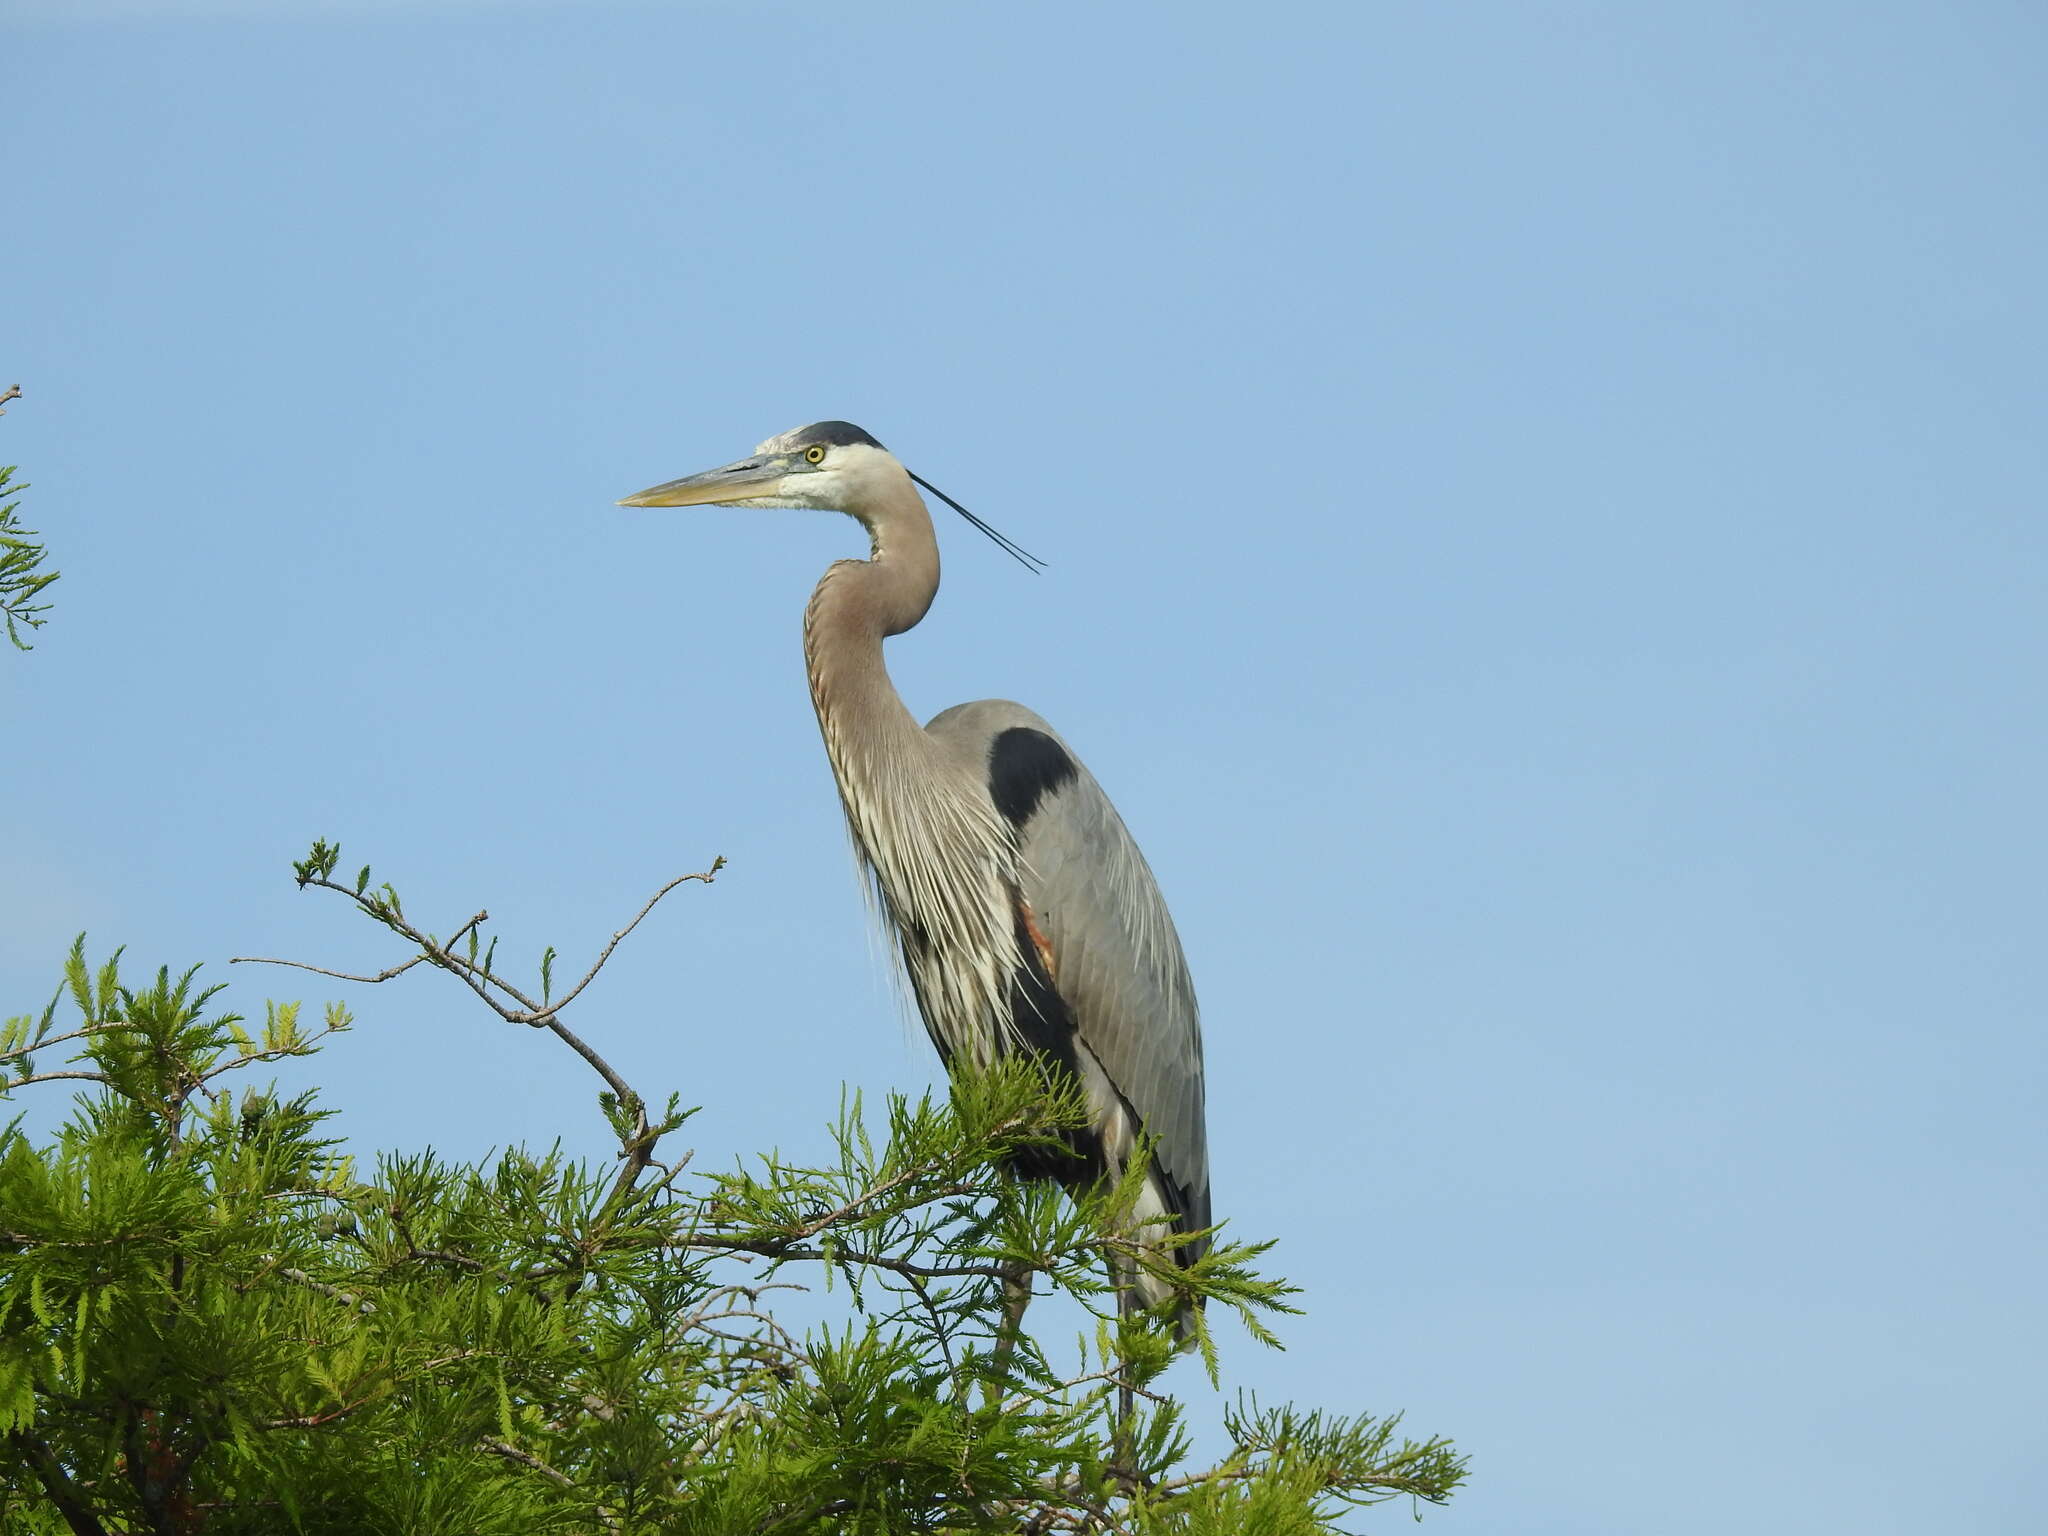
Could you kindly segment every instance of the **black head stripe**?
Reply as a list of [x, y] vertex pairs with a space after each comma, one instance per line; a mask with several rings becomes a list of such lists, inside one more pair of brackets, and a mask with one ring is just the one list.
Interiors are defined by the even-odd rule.
[[792, 448], [800, 448], [818, 444], [829, 446], [844, 446], [859, 444], [881, 449], [883, 445], [864, 430], [849, 422], [838, 420], [827, 420], [804, 426], [789, 435]]

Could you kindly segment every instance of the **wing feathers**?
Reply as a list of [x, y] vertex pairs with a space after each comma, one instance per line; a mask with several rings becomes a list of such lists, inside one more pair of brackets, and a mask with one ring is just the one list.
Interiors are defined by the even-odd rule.
[[[1003, 706], [1006, 717], [984, 724], [990, 792], [1000, 812], [1018, 828], [1021, 891], [1030, 919], [1020, 922], [1018, 947], [1028, 966], [1049, 948], [1042, 982], [1058, 997], [1072, 1040], [1040, 1047], [1074, 1068], [1098, 1102], [1099, 1122], [1128, 1121], [1124, 1135], [1102, 1122], [1108, 1153], [1120, 1164], [1139, 1128], [1154, 1137], [1154, 1177], [1162, 1202], [1189, 1231], [1210, 1225], [1202, 1060], [1197, 1006], [1178, 939], [1151, 872], [1106, 795], [1051, 731], [1018, 706]], [[1029, 1040], [1045, 1029], [1018, 1018], [1018, 1033]]]

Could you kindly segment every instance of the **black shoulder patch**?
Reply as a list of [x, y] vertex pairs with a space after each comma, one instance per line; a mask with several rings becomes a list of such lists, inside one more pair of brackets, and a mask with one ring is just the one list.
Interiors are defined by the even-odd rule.
[[1014, 826], [1022, 828], [1045, 796], [1077, 777], [1077, 766], [1057, 741], [1043, 732], [1026, 727], [1014, 727], [1000, 732], [992, 741], [989, 754], [989, 780], [992, 797], [998, 810]]
[[816, 444], [831, 446], [862, 444], [880, 449], [884, 446], [868, 433], [854, 424], [839, 420], [828, 420], [815, 423], [799, 429], [792, 434], [794, 446], [799, 448]]

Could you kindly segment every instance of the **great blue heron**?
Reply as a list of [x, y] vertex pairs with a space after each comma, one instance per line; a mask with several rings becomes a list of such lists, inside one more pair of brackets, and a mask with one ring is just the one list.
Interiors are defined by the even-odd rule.
[[[1148, 866], [1102, 789], [1052, 728], [1022, 705], [992, 699], [951, 707], [920, 729], [888, 678], [881, 643], [922, 620], [940, 584], [933, 524], [916, 486], [931, 490], [1021, 558], [1030, 558], [906, 467], [861, 428], [827, 420], [767, 440], [748, 458], [625, 497], [624, 506], [738, 505], [835, 510], [853, 516], [870, 533], [871, 558], [834, 562], [811, 595], [803, 630], [811, 694], [854, 841], [883, 898], [929, 1036], [948, 1065], [1026, 1051], [1081, 1083], [1093, 1123], [1073, 1140], [1076, 1154], [1028, 1162], [1018, 1171], [1081, 1188], [1122, 1174], [1142, 1135], [1151, 1137], [1151, 1162], [1133, 1220], [1139, 1230], [1197, 1232], [1211, 1225], [1202, 1054], [1196, 1001], [1174, 925]], [[1125, 1308], [1159, 1303], [1171, 1292], [1158, 1278], [1126, 1265], [1120, 1277]], [[1193, 1263], [1200, 1240], [1172, 1248], [1175, 1263]]]

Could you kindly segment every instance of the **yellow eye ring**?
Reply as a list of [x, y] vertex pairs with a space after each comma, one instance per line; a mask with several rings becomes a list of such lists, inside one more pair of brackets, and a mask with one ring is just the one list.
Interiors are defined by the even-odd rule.
[[804, 457], [810, 464], [815, 465], [820, 464], [826, 455], [826, 448], [822, 445], [813, 445], [805, 450]]

